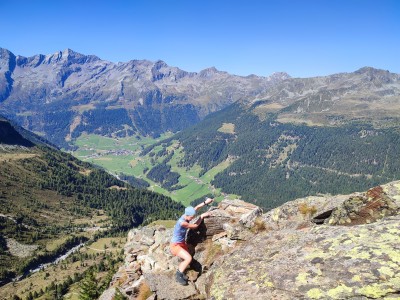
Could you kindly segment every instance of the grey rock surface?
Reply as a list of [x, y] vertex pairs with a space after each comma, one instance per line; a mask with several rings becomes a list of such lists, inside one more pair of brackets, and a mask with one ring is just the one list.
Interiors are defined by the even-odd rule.
[[[194, 260], [187, 272], [189, 279], [189, 286], [184, 287], [175, 282], [174, 276], [179, 260], [169, 253], [169, 243], [171, 228], [154, 227], [149, 230], [131, 230], [126, 248], [127, 261], [114, 277], [112, 287], [120, 287], [129, 299], [134, 299], [141, 285], [145, 284], [149, 286], [155, 299], [321, 299], [325, 300], [334, 299], [397, 299], [400, 292], [400, 215], [398, 209], [400, 202], [400, 180], [371, 189], [364, 193], [356, 193], [348, 195], [309, 197], [289, 202], [260, 216], [256, 212], [259, 207], [238, 201], [221, 202], [208, 220], [207, 224], [214, 224], [209, 228], [216, 228], [216, 223], [221, 222], [222, 231], [218, 230], [211, 236], [207, 235], [207, 225], [204, 221], [204, 229], [191, 248], [194, 252]], [[137, 256], [129, 254], [135, 251], [134, 246], [144, 246], [136, 243], [149, 232], [154, 232], [153, 238], [157, 243], [140, 250], [141, 254]], [[353, 214], [364, 211], [367, 206], [368, 216], [377, 216], [370, 222], [359, 222], [361, 214]], [[331, 213], [322, 223], [316, 224], [312, 219], [327, 212]], [[248, 222], [254, 226], [248, 229], [240, 220], [249, 215], [255, 216]], [[340, 222], [356, 215], [355, 222]], [[229, 228], [235, 228], [235, 234], [231, 233]], [[329, 223], [330, 217], [337, 221]], [[245, 240], [236, 238], [245, 235]]]
[[[207, 294], [217, 299], [244, 299], [248, 294], [257, 299], [394, 299], [400, 291], [400, 266], [398, 237], [400, 232], [400, 215], [385, 215], [369, 224], [350, 223], [345, 226], [314, 225], [304, 210], [299, 213], [299, 206], [303, 200], [291, 202], [266, 214], [267, 220], [272, 220], [279, 225], [256, 235], [213, 264], [207, 276], [207, 288], [211, 292]], [[400, 192], [400, 182], [394, 182], [389, 184], [369, 190], [365, 195], [377, 195], [376, 190], [387, 202], [398, 203]], [[342, 205], [350, 206], [349, 202], [358, 202], [359, 198], [349, 195], [344, 202], [342, 196], [338, 196], [336, 201], [335, 197], [327, 197], [325, 200], [338, 204], [339, 210]], [[319, 207], [328, 207], [321, 204], [321, 197], [310, 202]], [[392, 191], [383, 194], [384, 191]], [[283, 220], [278, 218], [284, 216]]]

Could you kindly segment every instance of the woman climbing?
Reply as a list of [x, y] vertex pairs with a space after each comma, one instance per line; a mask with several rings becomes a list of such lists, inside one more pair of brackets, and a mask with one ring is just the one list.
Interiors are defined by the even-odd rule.
[[196, 229], [202, 223], [203, 219], [210, 216], [210, 212], [208, 212], [201, 214], [199, 219], [194, 224], [188, 223], [195, 218], [196, 211], [201, 208], [213, 202], [214, 200], [210, 198], [206, 198], [206, 200], [195, 207], [190, 206], [185, 208], [185, 213], [178, 219], [173, 232], [173, 236], [171, 240], [170, 247], [171, 253], [175, 256], [180, 257], [183, 261], [179, 263], [178, 269], [176, 273], [176, 279], [179, 283], [183, 285], [187, 285], [188, 277], [184, 273], [184, 272], [191, 262], [192, 258], [185, 240], [187, 229]]

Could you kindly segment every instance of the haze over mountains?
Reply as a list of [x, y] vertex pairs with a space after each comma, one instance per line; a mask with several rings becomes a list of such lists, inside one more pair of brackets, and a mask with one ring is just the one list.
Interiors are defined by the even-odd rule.
[[341, 124], [350, 120], [367, 120], [392, 125], [399, 115], [400, 75], [367, 67], [352, 73], [342, 73], [324, 77], [306, 78], [291, 78], [287, 73], [275, 73], [268, 77], [252, 75], [245, 77], [233, 75], [211, 68], [196, 73], [183, 71], [176, 67], [171, 67], [162, 61], [132, 60], [125, 63], [114, 63], [102, 60], [96, 56], [79, 54], [69, 49], [48, 55], [36, 55], [28, 58], [16, 55], [5, 49], [0, 49], [0, 113], [15, 120], [26, 128], [44, 136], [59, 146], [68, 147], [70, 142], [84, 131], [104, 135], [124, 136], [136, 134], [157, 136], [166, 131], [179, 131], [202, 120], [208, 114], [219, 110], [237, 101], [248, 104], [256, 104], [259, 108], [254, 112], [261, 117], [267, 113], [275, 113], [279, 115], [278, 120], [282, 122], [302, 122], [306, 120], [311, 124]]

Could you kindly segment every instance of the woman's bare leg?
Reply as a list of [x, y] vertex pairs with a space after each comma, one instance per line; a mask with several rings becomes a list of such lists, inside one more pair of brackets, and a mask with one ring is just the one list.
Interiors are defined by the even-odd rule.
[[177, 254], [177, 256], [184, 260], [179, 264], [178, 269], [179, 271], [183, 273], [192, 261], [192, 257], [189, 253], [189, 252], [184, 249], [181, 249]]

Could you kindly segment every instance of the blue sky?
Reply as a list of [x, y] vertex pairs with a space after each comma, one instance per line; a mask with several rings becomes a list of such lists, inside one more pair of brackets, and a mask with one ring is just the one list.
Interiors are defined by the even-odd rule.
[[284, 71], [295, 77], [307, 77], [354, 71], [364, 66], [371, 66], [400, 74], [400, 1], [394, 0], [301, 0], [274, 0], [249, 0], [245, 1], [227, 0], [186, 0], [98, 1], [84, 0], [34, 1], [0, 0], [0, 46], [22, 56], [31, 56], [35, 54], [48, 54], [68, 48], [84, 54], [94, 54], [105, 60], [125, 62], [134, 59], [163, 60], [168, 64], [189, 71], [198, 71], [213, 66], [220, 70], [243, 76], [251, 74], [267, 76], [274, 72]]

